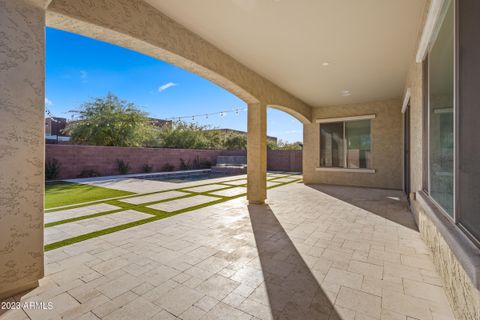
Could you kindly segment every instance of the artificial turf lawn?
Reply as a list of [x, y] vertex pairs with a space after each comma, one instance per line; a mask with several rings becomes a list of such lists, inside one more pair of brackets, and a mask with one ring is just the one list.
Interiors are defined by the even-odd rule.
[[136, 194], [135, 193], [124, 191], [89, 185], [61, 181], [56, 182], [47, 182], [45, 185], [45, 209], [76, 204], [98, 200], [130, 195]]

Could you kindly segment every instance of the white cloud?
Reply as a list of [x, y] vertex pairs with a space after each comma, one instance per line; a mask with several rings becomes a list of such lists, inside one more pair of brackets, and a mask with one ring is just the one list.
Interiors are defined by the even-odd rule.
[[179, 85], [177, 84], [172, 82], [168, 82], [168, 83], [161, 85], [158, 89], [159, 92], [161, 92], [170, 88]]
[[84, 70], [81, 70], [80, 73], [80, 77], [82, 82], [85, 83], [87, 82], [88, 76], [88, 72]]
[[45, 106], [52, 106], [53, 104], [53, 102], [46, 97], [45, 98]]

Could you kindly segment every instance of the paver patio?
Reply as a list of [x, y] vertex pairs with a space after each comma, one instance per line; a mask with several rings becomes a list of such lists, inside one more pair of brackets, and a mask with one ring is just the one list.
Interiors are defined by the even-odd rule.
[[206, 192], [210, 191], [215, 190], [226, 188], [226, 186], [225, 185], [217, 184], [211, 184], [213, 185], [208, 185], [196, 187], [193, 187], [185, 189], [186, 191], [199, 192]]
[[236, 180], [227, 182], [224, 184], [233, 185], [245, 185], [247, 182], [248, 181], [245, 179], [240, 180]]
[[[62, 317], [66, 319], [263, 319], [400, 320], [438, 320], [453, 319], [440, 279], [433, 266], [430, 252], [415, 229], [411, 227], [412, 218], [401, 191], [393, 191], [325, 186], [310, 186], [294, 183], [269, 190], [269, 205], [248, 205], [244, 197], [239, 198], [52, 250], [46, 253], [46, 277], [40, 281], [40, 287], [15, 299], [23, 301], [53, 301], [55, 310], [12, 310], [3, 315], [6, 319], [13, 318], [53, 319]], [[389, 210], [403, 215], [403, 221], [390, 219]]]
[[112, 210], [119, 209], [119, 207], [103, 203], [87, 206], [71, 209], [69, 209], [53, 212], [46, 214], [44, 220], [46, 224], [49, 223], [68, 219], [80, 217], [84, 216]]
[[192, 197], [184, 198], [160, 203], [149, 206], [151, 208], [168, 212], [171, 212], [199, 205], [206, 204], [219, 199], [216, 197], [205, 196], [201, 195], [197, 195]]
[[62, 224], [47, 228], [45, 228], [45, 244], [49, 244], [55, 242], [81, 235], [111, 227], [131, 222], [149, 218], [152, 216], [132, 210], [127, 210], [107, 215], [63, 224]]
[[267, 187], [269, 187], [274, 186], [279, 184], [279, 182], [273, 181], [267, 181]]
[[209, 194], [221, 196], [225, 196], [229, 197], [238, 195], [243, 194], [245, 194], [247, 191], [246, 187], [236, 187], [228, 189], [214, 192], [210, 192]]
[[166, 192], [149, 195], [123, 199], [119, 201], [126, 202], [132, 204], [139, 204], [152, 202], [164, 200], [188, 195], [188, 193], [181, 192], [177, 191], [170, 191]]

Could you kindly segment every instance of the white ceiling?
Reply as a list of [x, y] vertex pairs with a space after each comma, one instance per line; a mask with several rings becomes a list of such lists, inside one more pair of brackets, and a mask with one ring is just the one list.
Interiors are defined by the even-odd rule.
[[[408, 68], [414, 57], [418, 32], [426, 0], [144, 0], [247, 66], [312, 106], [330, 105], [380, 100], [401, 97]], [[341, 95], [344, 90], [349, 90], [350, 96]], [[321, 64], [325, 62], [330, 64], [326, 67]]]

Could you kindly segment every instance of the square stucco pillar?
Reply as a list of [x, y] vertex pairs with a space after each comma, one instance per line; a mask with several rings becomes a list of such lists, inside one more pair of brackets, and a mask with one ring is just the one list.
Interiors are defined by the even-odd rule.
[[248, 182], [247, 187], [247, 198], [250, 204], [261, 204], [265, 202], [266, 196], [266, 181], [267, 159], [267, 153], [266, 116], [266, 105], [257, 103], [248, 105], [248, 113], [247, 158], [247, 178]]
[[36, 286], [44, 272], [43, 249], [43, 206], [44, 184], [44, 116], [45, 14], [44, 1], [26, 0], [0, 0], [0, 298], [7, 297]]

